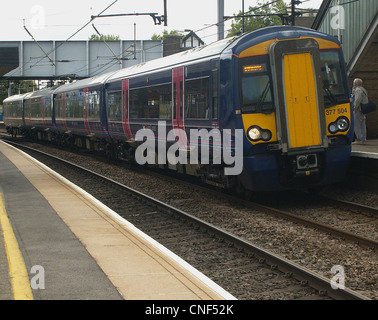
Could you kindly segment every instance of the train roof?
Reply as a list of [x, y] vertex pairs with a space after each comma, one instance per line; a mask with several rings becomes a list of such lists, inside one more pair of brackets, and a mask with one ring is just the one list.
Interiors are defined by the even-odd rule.
[[56, 89], [54, 93], [61, 93], [63, 92], [70, 91], [93, 86], [100, 85], [106, 82], [106, 81], [110, 76], [116, 72], [117, 71], [113, 71], [107, 73], [92, 77], [80, 80], [67, 84], [62, 85]]
[[151, 72], [159, 70], [170, 67], [178, 66], [183, 63], [189, 63], [193, 61], [196, 61], [207, 58], [206, 59], [219, 56], [223, 51], [226, 48], [234, 41], [235, 37], [232, 37], [215, 42], [205, 46], [201, 46], [165, 57], [153, 60], [133, 66], [119, 70], [113, 74], [106, 80], [110, 82], [118, 79], [136, 75], [141, 74], [147, 72]]
[[30, 95], [30, 92], [27, 93], [14, 95], [13, 95], [3, 100], [3, 103], [7, 103], [16, 101], [23, 100], [26, 96]]
[[338, 40], [330, 36], [308, 28], [287, 26], [275, 26], [260, 29], [238, 36], [221, 40], [204, 46], [200, 46], [180, 53], [142, 63], [123, 69], [76, 81], [72, 83], [62, 85], [56, 88], [44, 89], [40, 91], [9, 97], [3, 101], [7, 102], [25, 98], [29, 95], [34, 97], [54, 93], [60, 93], [98, 85], [128, 77], [133, 76], [147, 72], [152, 72], [181, 65], [184, 63], [189, 63], [197, 61], [219, 57], [226, 49], [230, 49], [237, 55], [248, 46], [271, 39], [277, 39], [294, 38], [302, 36], [314, 36], [333, 41], [339, 44]]
[[250, 46], [265, 41], [273, 39], [298, 38], [302, 36], [314, 36], [336, 42], [338, 42], [338, 40], [330, 36], [308, 28], [288, 26], [274, 26], [256, 30], [239, 36], [224, 39], [205, 46], [200, 46], [193, 49], [165, 57], [153, 60], [130, 67], [119, 70], [110, 75], [106, 81], [109, 82], [128, 77], [133, 76], [147, 72], [151, 72], [167, 68], [172, 68], [176, 66], [179, 66], [184, 63], [189, 63], [203, 59], [209, 59], [219, 57], [228, 49], [232, 49], [232, 53], [238, 54], [241, 51], [245, 49], [245, 46]]
[[42, 89], [37, 91], [31, 92], [23, 98], [26, 99], [31, 98], [35, 98], [43, 96], [47, 96], [53, 94], [55, 91], [60, 85], [55, 86]]

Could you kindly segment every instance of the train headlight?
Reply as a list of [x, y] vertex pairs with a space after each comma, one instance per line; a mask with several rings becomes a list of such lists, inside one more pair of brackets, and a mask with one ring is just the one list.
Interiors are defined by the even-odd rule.
[[258, 126], [252, 126], [247, 130], [247, 134], [248, 138], [254, 142], [261, 140], [265, 141], [269, 141], [272, 137], [272, 135], [271, 131], [266, 129], [262, 129]]
[[334, 134], [338, 132], [343, 132], [347, 131], [350, 127], [350, 123], [349, 119], [343, 116], [341, 117], [339, 117], [336, 121], [329, 124], [328, 129], [330, 133]]
[[261, 129], [258, 127], [251, 127], [248, 131], [248, 136], [251, 140], [256, 141], [260, 139], [261, 135]]
[[337, 126], [340, 132], [341, 131], [346, 131], [349, 127], [349, 120], [347, 118], [343, 117], [342, 117], [337, 120]]

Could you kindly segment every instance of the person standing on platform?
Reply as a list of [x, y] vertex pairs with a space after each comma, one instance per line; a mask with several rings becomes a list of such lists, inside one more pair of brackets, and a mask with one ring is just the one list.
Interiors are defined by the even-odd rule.
[[361, 111], [361, 103], [368, 103], [368, 95], [366, 90], [362, 87], [363, 81], [357, 77], [353, 82], [353, 91], [352, 98], [354, 113], [354, 130], [356, 138], [355, 144], [366, 144], [366, 117]]

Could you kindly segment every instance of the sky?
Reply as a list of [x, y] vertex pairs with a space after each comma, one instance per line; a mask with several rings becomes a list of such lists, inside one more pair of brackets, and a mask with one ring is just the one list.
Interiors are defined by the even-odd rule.
[[[167, 0], [168, 16], [168, 26], [160, 25], [155, 25], [153, 19], [149, 16], [135, 16], [104, 18], [97, 18], [90, 23], [91, 16], [100, 14], [103, 10], [109, 7], [103, 14], [135, 13], [155, 13], [159, 16], [164, 15], [164, 0], [58, 0], [12, 0], [3, 2], [0, 6], [0, 41], [11, 41], [32, 40], [32, 35], [37, 41], [50, 40], [86, 40], [96, 32], [92, 25], [102, 34], [110, 34], [119, 36], [123, 40], [129, 40], [134, 38], [134, 24], [136, 24], [137, 40], [149, 40], [153, 34], [162, 34], [164, 30], [194, 30], [206, 44], [216, 40], [217, 27], [213, 26], [217, 21], [217, 0]], [[243, 0], [224, 0], [226, 17], [238, 13], [242, 8]], [[297, 8], [319, 8], [323, 0], [301, 0], [304, 2]], [[245, 9], [257, 5], [257, 0], [244, 0]], [[225, 26], [226, 35], [231, 23], [227, 22]], [[290, 0], [284, 0], [289, 6]], [[268, 0], [259, 0], [264, 3]], [[30, 33], [25, 30], [24, 25]]]

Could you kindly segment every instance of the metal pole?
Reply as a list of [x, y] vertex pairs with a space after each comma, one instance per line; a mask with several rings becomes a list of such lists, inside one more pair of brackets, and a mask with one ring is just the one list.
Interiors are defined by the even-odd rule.
[[135, 60], [137, 59], [136, 54], [136, 24], [134, 21], [134, 60]]
[[218, 36], [218, 40], [224, 39], [224, 0], [218, 0]]
[[8, 80], [8, 97], [12, 95], [12, 84], [10, 80]]
[[341, 43], [341, 31], [340, 22], [341, 18], [340, 5], [340, 0], [338, 0], [337, 3], [339, 8], [338, 9], [338, 23], [339, 21], [338, 26], [338, 39]]
[[292, 21], [292, 26], [295, 26], [295, 0], [291, 0], [291, 5]]
[[244, 4], [244, 0], [242, 0], [242, 15], [243, 13], [242, 22], [242, 33], [246, 32], [245, 31], [245, 19], [244, 15], [245, 9]]
[[167, 26], [167, 0], [164, 0], [164, 26]]

